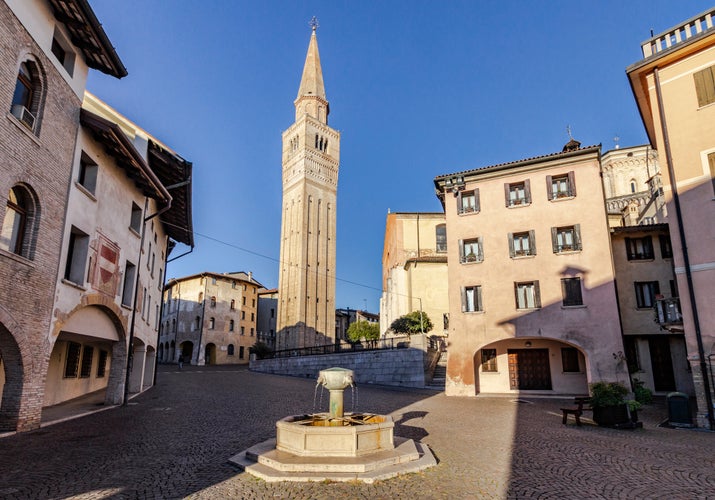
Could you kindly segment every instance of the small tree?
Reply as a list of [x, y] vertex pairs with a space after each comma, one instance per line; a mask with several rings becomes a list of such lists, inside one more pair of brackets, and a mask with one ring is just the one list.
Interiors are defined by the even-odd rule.
[[256, 354], [257, 359], [264, 359], [274, 352], [267, 344], [257, 341], [254, 345], [249, 348], [249, 354]]
[[356, 342], [364, 338], [366, 340], [378, 340], [380, 335], [378, 323], [371, 323], [367, 321], [357, 321], [349, 325], [347, 332], [348, 339], [352, 342]]
[[413, 311], [393, 321], [390, 327], [391, 330], [396, 333], [400, 333], [409, 335], [413, 334], [426, 333], [433, 329], [433, 325], [426, 313], [418, 311]]

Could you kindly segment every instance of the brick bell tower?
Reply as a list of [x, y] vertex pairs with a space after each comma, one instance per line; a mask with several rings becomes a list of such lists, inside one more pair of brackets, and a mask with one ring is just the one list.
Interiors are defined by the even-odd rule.
[[328, 126], [329, 105], [324, 86], [316, 33], [317, 23], [314, 17], [311, 23], [312, 31], [295, 107], [295, 122], [282, 135], [282, 212], [276, 350], [333, 344], [335, 339], [336, 200], [339, 165], [340, 133]]

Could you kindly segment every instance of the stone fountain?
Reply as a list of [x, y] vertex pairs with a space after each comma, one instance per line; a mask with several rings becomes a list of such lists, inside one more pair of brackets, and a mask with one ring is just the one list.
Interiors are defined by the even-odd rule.
[[267, 481], [320, 481], [324, 480], [343, 481], [359, 480], [367, 483], [425, 469], [436, 464], [436, 460], [428, 448], [413, 440], [393, 436], [394, 422], [390, 416], [366, 413], [343, 413], [343, 392], [348, 387], [354, 387], [353, 371], [341, 368], [330, 368], [319, 372], [317, 384], [330, 392], [329, 412], [289, 416], [276, 422], [276, 438], [258, 444], [231, 458], [230, 461], [246, 471]]

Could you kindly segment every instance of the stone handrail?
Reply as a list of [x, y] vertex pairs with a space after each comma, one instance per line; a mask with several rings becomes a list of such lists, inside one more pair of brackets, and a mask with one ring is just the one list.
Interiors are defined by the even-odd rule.
[[688, 20], [673, 28], [649, 39], [642, 43], [642, 52], [645, 59], [664, 50], [674, 46], [694, 36], [709, 30], [713, 30], [713, 19], [715, 16], [715, 7]]

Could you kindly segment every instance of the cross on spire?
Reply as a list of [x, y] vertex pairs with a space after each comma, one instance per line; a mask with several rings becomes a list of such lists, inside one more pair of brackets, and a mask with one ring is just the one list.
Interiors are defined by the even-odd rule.
[[315, 32], [319, 26], [319, 24], [318, 20], [316, 16], [312, 16], [312, 18], [310, 22], [309, 21], [309, 26], [311, 26], [313, 32], [314, 31]]

